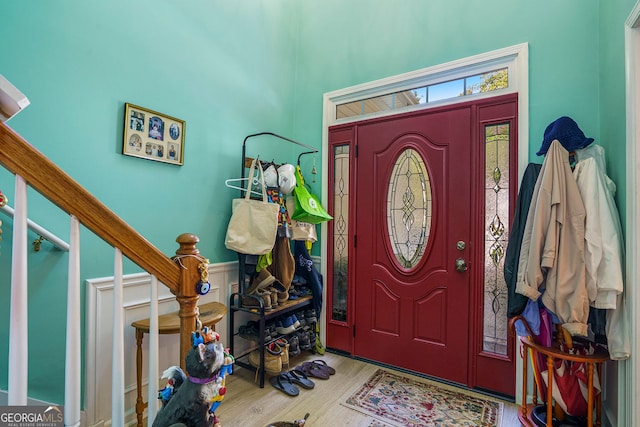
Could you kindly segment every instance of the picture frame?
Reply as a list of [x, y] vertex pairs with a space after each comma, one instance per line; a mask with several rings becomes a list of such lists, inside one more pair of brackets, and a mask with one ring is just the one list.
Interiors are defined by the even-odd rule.
[[129, 103], [125, 103], [124, 130], [122, 154], [125, 155], [182, 166], [184, 161], [185, 129], [187, 124], [183, 120]]

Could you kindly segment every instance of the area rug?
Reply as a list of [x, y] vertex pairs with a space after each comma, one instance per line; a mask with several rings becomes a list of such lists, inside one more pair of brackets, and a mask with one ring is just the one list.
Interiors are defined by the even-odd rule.
[[492, 427], [499, 426], [503, 406], [501, 402], [485, 399], [481, 396], [447, 389], [434, 384], [417, 381], [379, 368], [366, 383], [344, 401], [342, 405], [378, 419], [391, 426], [432, 427], [451, 427], [455, 426], [478, 427]]

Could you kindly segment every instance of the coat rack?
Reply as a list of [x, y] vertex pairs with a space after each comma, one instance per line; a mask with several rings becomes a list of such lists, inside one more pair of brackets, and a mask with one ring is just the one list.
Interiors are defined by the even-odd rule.
[[259, 133], [253, 134], [246, 136], [243, 142], [242, 151], [242, 158], [241, 177], [245, 179], [245, 171], [246, 149], [246, 144], [248, 139], [255, 137], [266, 135], [272, 136], [295, 144], [311, 150], [311, 151], [301, 153], [298, 157], [298, 164], [300, 164], [300, 157], [305, 154], [317, 153], [319, 150], [313, 147], [294, 140], [271, 132], [261, 132]]

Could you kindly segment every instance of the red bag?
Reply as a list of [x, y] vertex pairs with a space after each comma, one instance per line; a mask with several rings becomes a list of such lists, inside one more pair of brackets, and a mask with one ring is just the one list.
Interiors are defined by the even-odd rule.
[[[588, 363], [554, 359], [554, 365], [552, 395], [554, 400], [558, 403], [567, 414], [574, 416], [586, 416], [588, 408]], [[561, 350], [567, 353], [583, 355], [591, 355], [595, 353], [593, 346], [589, 343], [584, 344], [579, 342], [574, 341], [572, 349], [568, 349], [564, 344], [561, 344]], [[600, 393], [601, 387], [599, 381], [597, 370], [594, 370], [593, 387], [596, 395]], [[548, 371], [546, 370], [540, 373], [547, 387]]]

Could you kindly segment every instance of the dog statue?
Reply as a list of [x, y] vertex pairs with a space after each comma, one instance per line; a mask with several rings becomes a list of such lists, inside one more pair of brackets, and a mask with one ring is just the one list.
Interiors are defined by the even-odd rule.
[[220, 423], [214, 412], [226, 393], [225, 380], [226, 374], [231, 372], [232, 356], [225, 352], [223, 345], [216, 340], [210, 340], [205, 343], [199, 340], [194, 340], [194, 345], [187, 355], [185, 361], [186, 369], [189, 374], [187, 378], [179, 367], [172, 367], [166, 370], [163, 376], [169, 377], [168, 386], [159, 391], [159, 397], [162, 401], [163, 405], [153, 423], [153, 427], [169, 427], [175, 425], [189, 427], [221, 427]]

